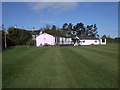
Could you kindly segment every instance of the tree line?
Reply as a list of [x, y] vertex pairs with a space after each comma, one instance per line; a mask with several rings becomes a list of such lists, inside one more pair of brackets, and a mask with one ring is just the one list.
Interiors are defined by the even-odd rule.
[[109, 36], [104, 35], [100, 38], [106, 39], [107, 43], [120, 43], [120, 37], [112, 38]]
[[[45, 28], [41, 28], [35, 31], [40, 31], [39, 32], [41, 31], [52, 35], [61, 36], [71, 36], [86, 37], [94, 37], [99, 38], [98, 32], [97, 29], [98, 29], [96, 24], [90, 25], [85, 26], [84, 24], [80, 22], [81, 23], [76, 23], [75, 25], [71, 23], [64, 23], [62, 26], [62, 28], [58, 28], [56, 25], [52, 25], [50, 28], [50, 25], [47, 24]], [[32, 33], [29, 32], [35, 32], [33, 31], [31, 31], [27, 30], [14, 27], [11, 27], [6, 30], [4, 27], [4, 25], [2, 25], [2, 42], [3, 46], [2, 44], [3, 47], [1, 48], [6, 48], [6, 46], [8, 47], [12, 46], [23, 45], [34, 45], [35, 43], [35, 42], [32, 38]], [[120, 40], [120, 38], [113, 38], [115, 39], [105, 36], [107, 35], [102, 35], [104, 36], [102, 37], [107, 39], [107, 43], [118, 43]], [[33, 28], [34, 30], [34, 27]]]
[[32, 36], [29, 32], [28, 30], [16, 28], [12, 27], [8, 28], [7, 33], [6, 31], [4, 27], [3, 26], [1, 33], [2, 31], [2, 47], [3, 49], [11, 46], [24, 45], [28, 45], [26, 44], [30, 42], [30, 40], [32, 40]]
[[92, 25], [87, 25], [86, 27], [83, 23], [79, 22], [81, 23], [78, 23], [75, 25], [71, 23], [64, 23], [62, 27], [63, 28], [58, 28], [54, 25], [53, 24], [52, 28], [48, 27], [48, 26], [47, 24], [46, 28], [40, 28], [45, 32], [53, 35], [57, 35], [72, 36], [77, 36], [75, 35], [80, 36], [88, 36], [99, 37], [97, 30], [97, 25], [96, 24]]

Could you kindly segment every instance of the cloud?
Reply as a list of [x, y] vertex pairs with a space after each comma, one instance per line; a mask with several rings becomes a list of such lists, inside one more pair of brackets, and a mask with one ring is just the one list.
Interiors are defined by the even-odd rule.
[[35, 2], [33, 3], [29, 3], [29, 7], [33, 10], [39, 12], [45, 10], [43, 11], [48, 11], [53, 13], [56, 14], [64, 12], [73, 10], [77, 8], [78, 4], [77, 2], [38, 2], [40, 3], [36, 2], [38, 3]]
[[54, 23], [52, 21], [48, 21], [42, 20], [38, 22], [41, 24], [50, 24], [50, 25]]

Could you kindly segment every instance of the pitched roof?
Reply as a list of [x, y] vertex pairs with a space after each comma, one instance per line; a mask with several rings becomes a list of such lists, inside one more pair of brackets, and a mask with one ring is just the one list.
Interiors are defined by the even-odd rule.
[[100, 39], [93, 36], [81, 36], [78, 38], [83, 39], [90, 39], [88, 40], [93, 39], [97, 40]]
[[[92, 40], [90, 39], [94, 40], [92, 39], [97, 40], [100, 39], [95, 37], [95, 36], [77, 36], [77, 40], [78, 38], [82, 40], [83, 39]], [[59, 35], [55, 34], [57, 35], [49, 34], [55, 37], [63, 37], [76, 39], [76, 36], [66, 36], [65, 34], [63, 35]], [[39, 34], [41, 30], [36, 30], [32, 31], [28, 31], [33, 35], [39, 35]]]
[[36, 30], [32, 31], [28, 31], [33, 35], [39, 35], [39, 34], [41, 30]]

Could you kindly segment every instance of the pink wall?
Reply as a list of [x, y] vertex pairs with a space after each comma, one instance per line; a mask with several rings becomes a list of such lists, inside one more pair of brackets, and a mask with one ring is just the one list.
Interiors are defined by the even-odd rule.
[[54, 45], [55, 43], [55, 37], [54, 37], [51, 35], [44, 33], [40, 35], [36, 38], [36, 46], [45, 45], [45, 43], [50, 45]]

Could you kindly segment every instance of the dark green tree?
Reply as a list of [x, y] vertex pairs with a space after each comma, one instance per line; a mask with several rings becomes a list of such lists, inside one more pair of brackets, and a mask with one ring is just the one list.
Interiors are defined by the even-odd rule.
[[56, 26], [54, 24], [52, 27], [53, 32], [54, 31], [56, 31]]
[[84, 36], [85, 32], [85, 28], [83, 23], [78, 23], [74, 26], [73, 30], [76, 31], [77, 31], [77, 35], [80, 36]]
[[68, 26], [67, 22], [66, 24], [65, 22], [63, 25], [63, 30], [66, 30]]
[[96, 37], [97, 36], [98, 37], [100, 35], [96, 34], [99, 32], [97, 32], [97, 28], [96, 24], [92, 25], [87, 25], [86, 30], [85, 28], [85, 32], [86, 36], [92, 36]]
[[69, 23], [68, 28], [67, 26], [68, 31], [72, 31], [72, 23]]
[[11, 41], [11, 45], [25, 45], [32, 37], [32, 36], [29, 32], [29, 31], [22, 29], [14, 28], [12, 27], [8, 29], [7, 39], [10, 43]]
[[92, 36], [98, 36], [97, 32], [98, 33], [97, 31], [97, 27], [95, 23], [93, 26], [92, 32]]

